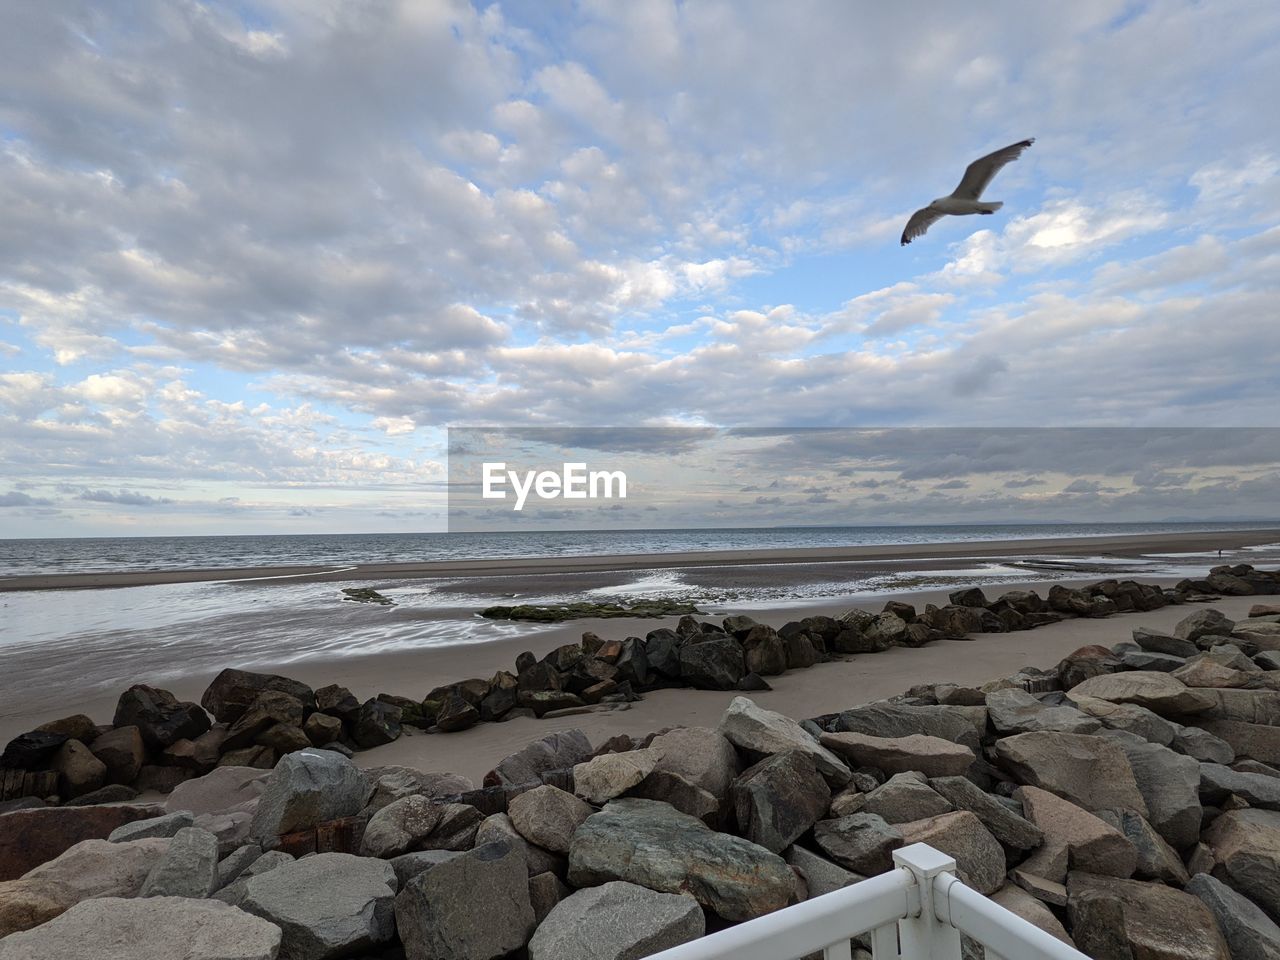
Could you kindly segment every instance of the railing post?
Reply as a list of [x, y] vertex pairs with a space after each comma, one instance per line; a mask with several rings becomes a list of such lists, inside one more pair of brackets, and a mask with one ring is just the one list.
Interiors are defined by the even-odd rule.
[[939, 921], [934, 902], [936, 877], [943, 874], [953, 874], [956, 868], [956, 861], [931, 847], [918, 843], [893, 851], [893, 860], [898, 867], [908, 869], [914, 877], [919, 890], [919, 912], [899, 921], [900, 952], [903, 960], [961, 960], [961, 944], [959, 931], [948, 923]]

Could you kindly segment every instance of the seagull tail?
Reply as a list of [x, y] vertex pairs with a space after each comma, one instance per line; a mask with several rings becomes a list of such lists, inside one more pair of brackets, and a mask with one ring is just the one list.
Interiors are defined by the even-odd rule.
[[978, 202], [978, 212], [985, 215], [994, 213], [1003, 207], [1003, 202]]

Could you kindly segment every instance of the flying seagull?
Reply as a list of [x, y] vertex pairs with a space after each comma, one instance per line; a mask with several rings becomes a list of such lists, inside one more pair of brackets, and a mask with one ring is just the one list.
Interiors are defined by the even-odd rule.
[[969, 164], [959, 185], [949, 196], [933, 200], [929, 205], [915, 212], [908, 221], [901, 238], [901, 245], [906, 245], [924, 234], [933, 223], [945, 215], [992, 214], [1003, 206], [1003, 202], [985, 202], [978, 199], [999, 171], [1007, 164], [1019, 158], [1023, 151], [1034, 143], [1034, 138], [1021, 141], [993, 152]]

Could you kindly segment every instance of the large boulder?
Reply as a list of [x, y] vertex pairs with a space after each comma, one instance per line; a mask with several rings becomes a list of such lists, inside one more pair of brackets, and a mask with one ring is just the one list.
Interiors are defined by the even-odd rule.
[[0, 768], [21, 770], [28, 769], [39, 769], [45, 766], [48, 761], [70, 737], [66, 733], [40, 730], [22, 734], [9, 741], [0, 757]]
[[90, 747], [95, 757], [105, 765], [107, 772], [107, 782], [117, 784], [133, 784], [146, 760], [146, 747], [138, 727], [130, 725], [106, 731], [96, 738]]
[[996, 742], [994, 750], [997, 761], [1021, 783], [1042, 788], [1065, 798], [1087, 810], [1130, 809], [1145, 815], [1148, 810], [1124, 751], [1108, 738], [1087, 735], [1049, 732], [1032, 732], [1005, 738]]
[[1118, 830], [1133, 844], [1137, 855], [1134, 877], [1138, 879], [1155, 880], [1181, 887], [1189, 880], [1189, 873], [1177, 851], [1141, 816], [1130, 811], [1111, 812], [1106, 810], [1098, 816]]
[[574, 832], [593, 812], [592, 807], [574, 795], [550, 785], [544, 785], [519, 794], [508, 802], [508, 813], [515, 828], [527, 841], [547, 850], [562, 854], [568, 854]]
[[1231, 960], [1231, 956], [1211, 912], [1201, 901], [1191, 895], [1162, 884], [1100, 876], [1074, 871], [1068, 877], [1068, 910], [1077, 947], [1088, 955], [1104, 960], [1119, 956], [1158, 960]]
[[904, 844], [924, 843], [954, 858], [962, 879], [983, 894], [991, 894], [1004, 883], [1006, 868], [1004, 851], [998, 842], [974, 814], [967, 811], [958, 811], [899, 825]]
[[108, 773], [106, 765], [101, 761], [79, 740], [72, 739], [65, 742], [54, 756], [50, 764], [51, 769], [58, 773], [60, 793], [65, 798], [76, 798], [97, 790], [107, 783]]
[[1280, 813], [1265, 810], [1243, 809], [1226, 812], [1218, 817], [1203, 834], [1204, 841], [1212, 851], [1216, 864], [1213, 875], [1256, 902], [1274, 919], [1280, 917]]
[[975, 814], [983, 824], [1004, 846], [1018, 850], [1032, 850], [1043, 842], [1043, 834], [1039, 827], [1011, 810], [1005, 805], [964, 777], [955, 776], [931, 779], [928, 784], [955, 808], [966, 810]]
[[1087, 734], [1095, 732], [1102, 727], [1102, 722], [1071, 706], [1048, 706], [1026, 691], [1016, 688], [1008, 688], [990, 692], [986, 696], [986, 705], [992, 726], [1001, 734], [1012, 734], [1036, 731], [1052, 731]]
[[287, 833], [316, 826], [320, 823], [360, 813], [369, 794], [369, 785], [363, 773], [348, 759], [337, 752], [309, 749], [285, 755], [271, 773], [252, 818], [251, 835], [265, 840]]
[[988, 724], [985, 707], [936, 706], [881, 703], [871, 703], [844, 711], [837, 716], [830, 728], [831, 732], [857, 733], [886, 738], [900, 738], [913, 735], [930, 736], [977, 749]]
[[399, 706], [376, 699], [370, 699], [363, 703], [352, 721], [352, 738], [359, 748], [370, 749], [393, 742], [401, 736], [403, 712]]
[[171, 840], [166, 851], [150, 872], [139, 894], [143, 897], [181, 897], [202, 898], [210, 896], [217, 887], [219, 854], [218, 839], [209, 831], [196, 827], [184, 827], [177, 832]]
[[475, 807], [465, 804], [435, 802], [423, 795], [411, 795], [394, 801], [374, 814], [367, 824], [362, 840], [361, 851], [367, 857], [391, 858], [413, 851], [432, 849], [465, 850], [471, 847], [483, 816]]
[[809, 830], [825, 812], [830, 800], [830, 790], [808, 754], [797, 751], [788, 751], [767, 757], [746, 770], [732, 784], [731, 795], [739, 830], [744, 837], [775, 853], [779, 853]]
[[1280, 960], [1280, 927], [1249, 899], [1208, 874], [1201, 873], [1194, 876], [1186, 886], [1186, 892], [1200, 899], [1213, 914], [1230, 950], [1232, 960]]
[[410, 795], [421, 795], [438, 799], [453, 797], [475, 789], [474, 783], [468, 778], [459, 774], [444, 772], [426, 772], [403, 766], [389, 765], [364, 770], [365, 777], [372, 785], [372, 794], [366, 806], [367, 811], [376, 812], [394, 801]]
[[1269, 775], [1236, 770], [1219, 764], [1201, 763], [1199, 767], [1199, 791], [1202, 798], [1211, 804], [1220, 805], [1229, 797], [1233, 795], [1247, 802], [1250, 807], [1272, 810], [1280, 810], [1280, 779]]
[[755, 673], [761, 676], [781, 675], [787, 668], [787, 652], [786, 645], [773, 628], [766, 625], [756, 625], [741, 640], [745, 668], [748, 673]]
[[203, 709], [197, 704], [180, 701], [169, 691], [144, 685], [134, 685], [122, 693], [118, 701], [112, 725], [116, 727], [136, 726], [147, 746], [153, 749], [162, 749], [181, 739], [193, 740], [210, 729], [211, 721]]
[[681, 678], [685, 683], [698, 689], [733, 690], [747, 673], [742, 646], [737, 640], [726, 638], [683, 645], [678, 652]]
[[991, 899], [996, 903], [1071, 947], [1075, 947], [1074, 942], [1053, 912], [1042, 902], [1015, 885], [1007, 884], [991, 895]]
[[1196, 721], [1199, 728], [1229, 744], [1239, 759], [1247, 758], [1274, 766], [1280, 764], [1280, 726], [1276, 726], [1231, 720], [1207, 719]]
[[273, 775], [272, 771], [255, 768], [229, 765], [219, 767], [204, 776], [188, 780], [174, 788], [165, 801], [164, 808], [170, 812], [186, 811], [196, 816], [204, 814], [217, 814], [254, 811], [269, 780]]
[[155, 898], [140, 900], [101, 898], [81, 902], [56, 919], [23, 933], [17, 933], [0, 940], [0, 960], [121, 960], [176, 960], [277, 960], [282, 936], [279, 927], [219, 901], [178, 898]]
[[569, 854], [569, 883], [580, 888], [619, 879], [662, 892], [688, 892], [706, 908], [726, 920], [746, 920], [784, 907], [792, 897], [793, 875], [782, 858], [749, 841], [713, 831], [696, 818], [682, 814], [666, 803], [625, 797], [611, 802], [581, 825], [574, 835]]
[[927, 777], [962, 775], [970, 769], [976, 758], [972, 750], [965, 746], [938, 738], [918, 734], [894, 738], [879, 737], [856, 733], [828, 733], [821, 736], [821, 745], [853, 765], [874, 767], [891, 774], [912, 771], [920, 772]]
[[730, 784], [739, 772], [739, 761], [733, 745], [720, 731], [705, 727], [687, 727], [670, 730], [653, 738], [648, 747], [660, 755], [654, 771], [674, 773], [719, 799], [727, 797]]
[[539, 781], [542, 774], [555, 770], [569, 769], [591, 757], [592, 747], [586, 735], [581, 730], [568, 730], [553, 733], [530, 743], [514, 754], [507, 757], [485, 776], [483, 782], [485, 786], [518, 785]]
[[1120, 703], [1079, 695], [1074, 691], [1068, 696], [1078, 710], [1096, 719], [1108, 729], [1120, 729], [1164, 746], [1172, 744], [1181, 728], [1178, 724], [1164, 719], [1149, 709], [1134, 704]]
[[539, 926], [529, 944], [529, 960], [634, 960], [696, 939], [705, 933], [705, 920], [698, 902], [690, 896], [657, 892], [632, 883], [614, 881], [576, 892], [559, 902]]
[[895, 774], [883, 784], [861, 796], [861, 812], [879, 815], [890, 823], [899, 824], [920, 820], [950, 812], [954, 809], [952, 804], [930, 786], [928, 780], [921, 774], [913, 772]]
[[1145, 707], [1162, 716], [1182, 716], [1202, 713], [1214, 706], [1214, 699], [1204, 692], [1190, 688], [1168, 673], [1157, 671], [1127, 671], [1088, 679], [1071, 689], [1072, 697], [1092, 697], [1117, 703], [1130, 703]]
[[[291, 695], [278, 691], [268, 690], [260, 693], [229, 728], [222, 746], [227, 751], [245, 748], [257, 742], [263, 742], [259, 738], [278, 725], [300, 729], [304, 721], [304, 707], [301, 701]], [[306, 744], [311, 743], [303, 736]]]
[[811, 757], [819, 773], [833, 786], [842, 786], [849, 781], [851, 774], [845, 763], [815, 740], [799, 723], [781, 714], [761, 708], [748, 698], [739, 696], [734, 698], [723, 715], [717, 730], [737, 748], [756, 759], [784, 751], [797, 750]]
[[281, 955], [292, 960], [335, 960], [367, 953], [392, 940], [395, 934], [394, 901], [398, 885], [393, 867], [384, 861], [338, 853], [323, 853], [286, 863], [251, 877], [246, 884], [241, 908], [278, 926], [283, 933]]
[[637, 785], [653, 771], [662, 755], [659, 751], [644, 749], [599, 755], [573, 768], [574, 793], [593, 804], [599, 805], [621, 795]]
[[[566, 869], [563, 856], [534, 844], [522, 836], [507, 813], [495, 813], [484, 819], [476, 831], [473, 847], [478, 847], [493, 842], [504, 843], [513, 847], [523, 856], [529, 877], [532, 878], [546, 872], [562, 875]], [[404, 858], [416, 855], [411, 853], [393, 859], [393, 866], [397, 861], [406, 862]], [[398, 867], [397, 875], [402, 877], [402, 872]], [[421, 851], [423, 853], [440, 851]]]
[[[1067, 856], [1061, 863], [1063, 870], [1068, 865], [1074, 869], [1100, 874], [1128, 877], [1133, 874], [1137, 860], [1137, 853], [1133, 845], [1121, 832], [1082, 808], [1045, 790], [1025, 785], [1015, 792], [1015, 798], [1022, 803], [1026, 818], [1043, 833], [1045, 848], [1066, 850]], [[1063, 876], [1056, 875], [1045, 877], [1061, 883]], [[1051, 862], [1051, 858], [1045, 857], [1040, 862]]]
[[408, 881], [395, 900], [395, 922], [407, 960], [496, 960], [524, 947], [535, 927], [535, 916], [531, 902], [525, 861], [518, 851], [503, 843], [490, 843], [438, 864]]
[[1198, 838], [1203, 811], [1199, 795], [1200, 779], [1200, 763], [1192, 758], [1120, 731], [1109, 731], [1108, 736], [1123, 750], [1147, 809], [1145, 817], [1161, 836], [1178, 850], [1183, 850], [1195, 843]]
[[0, 882], [0, 938], [21, 930], [29, 929], [54, 918], [82, 900], [98, 897], [134, 897], [139, 893], [149, 873], [168, 848], [169, 841], [164, 839], [147, 839], [123, 843], [95, 840], [82, 841], [52, 860], [33, 869], [19, 879]]
[[1226, 720], [1275, 726], [1280, 724], [1280, 692], [1268, 689], [1221, 689], [1205, 688], [1194, 691], [1209, 701], [1209, 706], [1201, 716], [1206, 719]]
[[1235, 623], [1216, 609], [1207, 608], [1198, 610], [1184, 618], [1175, 625], [1174, 635], [1178, 638], [1196, 644], [1205, 636], [1229, 636], [1234, 629]]
[[155, 816], [154, 807], [122, 805], [118, 806], [94, 806], [26, 809], [0, 814], [0, 881], [21, 877], [33, 868], [54, 859], [82, 840], [105, 839], [116, 829], [124, 824]]
[[893, 868], [892, 851], [904, 845], [903, 835], [897, 827], [889, 824], [881, 817], [873, 814], [856, 813], [850, 815], [817, 823], [814, 829], [814, 841], [820, 850], [838, 864], [856, 873], [868, 876], [885, 872]]
[[282, 676], [256, 673], [235, 669], [223, 669], [210, 684], [201, 698], [201, 705], [220, 722], [233, 724], [263, 692], [271, 691], [283, 693], [299, 700], [307, 712], [317, 709], [316, 694], [307, 685]]

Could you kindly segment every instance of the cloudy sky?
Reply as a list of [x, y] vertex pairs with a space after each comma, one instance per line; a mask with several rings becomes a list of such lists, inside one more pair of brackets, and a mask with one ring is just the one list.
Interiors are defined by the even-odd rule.
[[[645, 0], [472, 4], [442, 0], [144, 0], [129, 4], [0, 2], [0, 536], [435, 529], [442, 521], [446, 426], [1275, 426], [1280, 405], [1280, 136], [1269, 116], [1280, 71], [1280, 6], [1268, 0], [953, 4], [918, 5]], [[897, 240], [911, 210], [951, 190], [969, 159], [1030, 135], [1037, 143], [987, 191], [1007, 206], [993, 218], [945, 219], [906, 249]], [[1226, 482], [1265, 481], [1254, 469]]]

